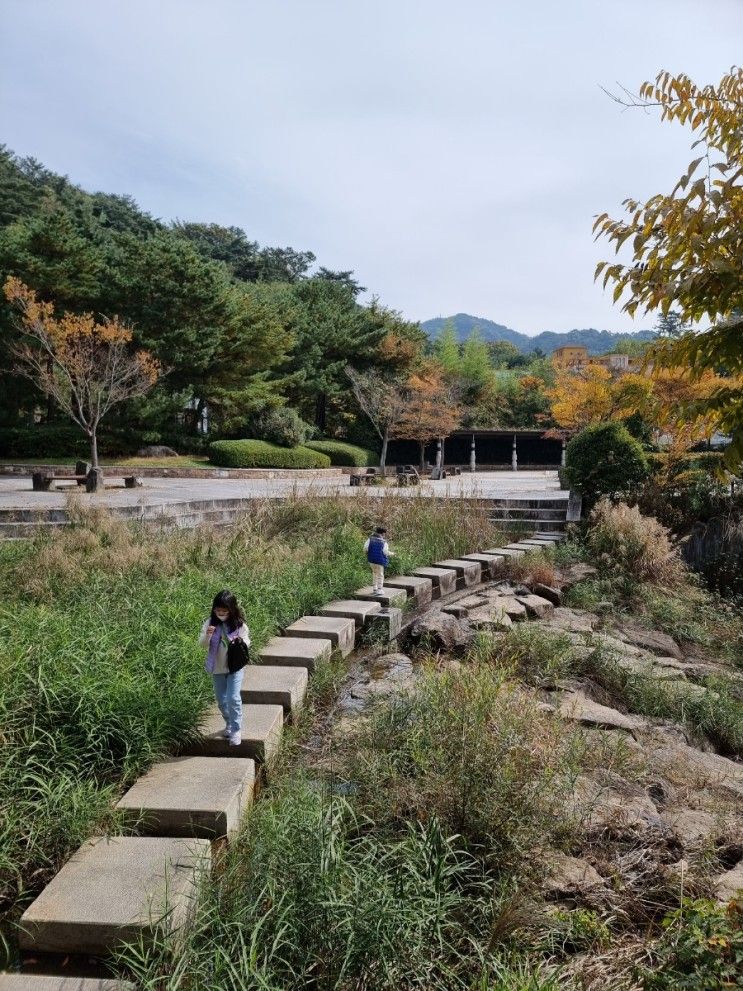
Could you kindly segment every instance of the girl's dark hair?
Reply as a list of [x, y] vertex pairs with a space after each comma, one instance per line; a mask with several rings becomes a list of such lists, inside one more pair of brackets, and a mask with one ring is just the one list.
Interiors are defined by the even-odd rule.
[[210, 624], [215, 626], [219, 624], [220, 620], [216, 617], [215, 609], [219, 608], [228, 610], [229, 614], [227, 619], [226, 624], [230, 632], [234, 632], [241, 624], [245, 622], [245, 616], [234, 594], [226, 589], [219, 592], [214, 598], [211, 611]]
[[375, 534], [382, 535], [387, 533], [386, 528], [382, 526], [378, 526], [375, 530]]

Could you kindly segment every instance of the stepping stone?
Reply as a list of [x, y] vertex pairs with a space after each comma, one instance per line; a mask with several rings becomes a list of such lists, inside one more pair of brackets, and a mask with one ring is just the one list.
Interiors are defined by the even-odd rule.
[[385, 607], [402, 607], [407, 600], [407, 594], [404, 590], [395, 588], [385, 587], [381, 594], [375, 594], [371, 585], [360, 589], [354, 593], [354, 597], [361, 600], [366, 600], [378, 602]]
[[112, 979], [86, 978], [39, 975], [24, 973], [0, 973], [0, 991], [136, 991], [133, 983]]
[[181, 751], [183, 755], [227, 758], [248, 757], [261, 762], [268, 760], [276, 753], [280, 742], [283, 728], [283, 707], [278, 705], [257, 705], [250, 704], [242, 706], [242, 743], [237, 746], [231, 746], [227, 738], [223, 737], [224, 720], [217, 706], [211, 707], [201, 726], [202, 738], [188, 743]]
[[553, 603], [542, 597], [533, 594], [529, 595], [521, 595], [517, 596], [518, 601], [525, 606], [528, 614], [536, 618], [544, 618], [552, 614], [554, 607]]
[[555, 542], [550, 540], [533, 538], [535, 539], [525, 539], [520, 541], [520, 545], [532, 547], [536, 549], [552, 546]]
[[402, 609], [390, 607], [372, 615], [367, 624], [365, 632], [371, 640], [394, 640], [400, 633], [402, 629]]
[[382, 606], [380, 601], [337, 600], [329, 603], [319, 610], [321, 615], [342, 618], [353, 619], [357, 630], [363, 627], [370, 616], [380, 611]]
[[103, 955], [115, 950], [125, 943], [151, 939], [159, 923], [171, 932], [182, 929], [190, 917], [202, 874], [210, 868], [211, 845], [208, 839], [157, 837], [94, 837], [85, 842], [62, 868], [21, 917], [19, 929], [20, 950], [36, 953], [54, 953]]
[[241, 691], [243, 703], [262, 705], [281, 705], [286, 712], [298, 712], [302, 705], [307, 691], [308, 681], [308, 670], [304, 667], [293, 667], [258, 663], [249, 665], [245, 668]]
[[521, 548], [500, 547], [500, 548], [488, 549], [485, 553], [497, 556], [506, 557], [512, 557], [516, 558], [522, 556], [526, 553], [525, 549]]
[[414, 597], [416, 601], [416, 605], [423, 605], [431, 602], [433, 595], [433, 584], [432, 579], [418, 576], [396, 576], [389, 579], [385, 579], [385, 584], [393, 588], [397, 588], [404, 589], [409, 597]]
[[283, 634], [287, 637], [315, 639], [324, 639], [330, 641], [333, 649], [339, 651], [344, 656], [350, 654], [354, 648], [355, 640], [355, 621], [346, 618], [321, 616], [306, 616], [299, 619], [285, 629]]
[[415, 570], [414, 575], [431, 579], [433, 586], [433, 598], [436, 599], [449, 594], [456, 590], [456, 583], [457, 577], [456, 573], [450, 569], [438, 567], [422, 567]]
[[474, 554], [464, 555], [465, 560], [475, 561], [479, 563], [482, 569], [483, 575], [487, 576], [494, 579], [505, 561], [505, 558], [501, 555], [495, 555], [488, 553], [472, 553]]
[[533, 538], [538, 539], [547, 540], [553, 543], [561, 542], [565, 540], [565, 533], [538, 532], [534, 532]]
[[482, 570], [478, 563], [467, 560], [457, 559], [447, 559], [435, 562], [435, 567], [440, 568], [446, 568], [457, 572], [457, 588], [460, 589], [480, 584], [482, 575]]
[[531, 552], [533, 548], [524, 545], [524, 542], [513, 542], [515, 543], [510, 543], [504, 546], [503, 550], [521, 550], [525, 552]]
[[258, 655], [261, 664], [291, 667], [305, 667], [309, 672], [313, 672], [320, 663], [330, 660], [333, 648], [330, 639], [290, 637], [272, 637]]
[[236, 831], [242, 814], [252, 801], [255, 777], [255, 766], [252, 760], [236, 757], [215, 758], [203, 757], [179, 757], [156, 764], [134, 784], [115, 807], [124, 812], [127, 822], [148, 835], [215, 837], [230, 835]]
[[514, 597], [504, 596], [497, 600], [498, 604], [511, 619], [513, 621], [522, 621], [527, 619], [527, 610], [525, 605]]

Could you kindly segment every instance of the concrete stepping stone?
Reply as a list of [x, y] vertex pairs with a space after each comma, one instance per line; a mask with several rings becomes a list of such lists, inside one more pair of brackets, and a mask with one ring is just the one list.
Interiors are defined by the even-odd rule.
[[500, 547], [486, 550], [486, 553], [497, 556], [506, 557], [513, 557], [515, 558], [523, 556], [527, 551], [523, 548]]
[[565, 540], [565, 534], [561, 533], [541, 532], [535, 532], [532, 537], [539, 539], [547, 540], [553, 543], [561, 542]]
[[433, 597], [433, 584], [432, 579], [418, 576], [396, 576], [385, 580], [385, 584], [393, 588], [397, 588], [404, 589], [409, 597], [413, 597], [416, 601], [416, 605], [424, 605], [431, 602]]
[[283, 707], [278, 705], [257, 705], [250, 704], [242, 706], [242, 740], [239, 746], [231, 746], [228, 739], [223, 736], [224, 720], [217, 706], [211, 707], [201, 726], [202, 738], [187, 744], [182, 750], [183, 755], [227, 758], [248, 757], [261, 762], [268, 760], [276, 753], [280, 742], [283, 728]]
[[371, 640], [381, 639], [389, 641], [394, 639], [401, 633], [403, 610], [394, 607], [390, 607], [372, 615], [367, 623], [366, 632]]
[[465, 560], [475, 561], [479, 563], [481, 567], [483, 575], [491, 578], [495, 578], [500, 570], [505, 561], [504, 556], [487, 553], [474, 553], [463, 556]]
[[258, 663], [249, 665], [245, 668], [241, 691], [243, 703], [262, 705], [281, 705], [286, 713], [297, 713], [301, 707], [306, 695], [309, 675], [307, 667], [293, 667]]
[[477, 585], [481, 583], [482, 574], [482, 570], [478, 563], [467, 560], [457, 559], [447, 559], [435, 562], [435, 567], [440, 568], [445, 568], [455, 571], [457, 575], [457, 588], [460, 589]]
[[344, 656], [350, 654], [354, 648], [355, 642], [355, 624], [353, 620], [347, 618], [316, 615], [301, 617], [283, 630], [286, 637], [315, 639], [324, 639], [330, 641], [333, 649], [338, 651]]
[[382, 593], [378, 594], [374, 592], [372, 586], [368, 586], [357, 590], [354, 594], [354, 597], [361, 600], [368, 600], [378, 602], [385, 607], [402, 607], [405, 603], [407, 599], [407, 594], [405, 590], [395, 588], [385, 587]]
[[310, 673], [314, 671], [319, 664], [330, 660], [333, 648], [332, 642], [328, 639], [322, 638], [302, 638], [295, 636], [271, 638], [258, 654], [260, 663], [276, 666], [297, 667], [305, 667]]
[[450, 569], [438, 567], [421, 567], [414, 571], [414, 576], [429, 578], [433, 584], [433, 599], [438, 599], [455, 591], [457, 577], [456, 573]]
[[321, 615], [326, 616], [354, 619], [356, 630], [360, 630], [372, 615], [379, 612], [382, 608], [381, 602], [377, 601], [343, 600], [335, 600], [322, 607], [319, 611]]
[[22, 952], [106, 955], [127, 942], [150, 939], [160, 923], [170, 932], [181, 929], [189, 919], [202, 873], [210, 868], [212, 844], [206, 839], [159, 837], [94, 837], [84, 843], [23, 914], [19, 930], [19, 944]]
[[554, 604], [548, 600], [533, 594], [528, 595], [518, 595], [517, 600], [524, 605], [527, 611], [528, 615], [538, 618], [544, 618], [550, 616], [554, 610]]
[[553, 545], [556, 542], [551, 540], [531, 538], [533, 539], [525, 539], [519, 542], [521, 545], [530, 547], [537, 549], [548, 547]]
[[507, 596], [502, 596], [496, 600], [498, 604], [509, 617], [513, 621], [522, 621], [527, 619], [527, 611], [526, 606], [515, 597]]
[[532, 552], [533, 548], [528, 545], [525, 545], [523, 541], [518, 541], [520, 542], [515, 542], [504, 545], [503, 550], [521, 550], [527, 552], [527, 553]]
[[0, 991], [135, 991], [135, 985], [129, 982], [115, 979], [108, 979], [54, 976], [50, 975], [39, 975], [24, 973], [0, 973]]
[[243, 758], [179, 757], [156, 764], [130, 788], [116, 806], [139, 831], [152, 835], [185, 837], [192, 836], [213, 838], [230, 835], [237, 830], [242, 814], [252, 801], [255, 779], [255, 766], [252, 760]]

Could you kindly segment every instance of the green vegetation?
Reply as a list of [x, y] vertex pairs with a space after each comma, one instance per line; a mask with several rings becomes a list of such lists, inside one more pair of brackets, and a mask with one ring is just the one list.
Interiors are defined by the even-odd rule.
[[210, 447], [210, 461], [217, 466], [232, 468], [270, 468], [293, 469], [314, 469], [331, 467], [331, 460], [328, 455], [300, 446], [291, 448], [283, 447], [263, 441], [246, 439], [230, 441], [215, 441]]
[[375, 451], [339, 441], [327, 440], [309, 441], [306, 446], [311, 449], [325, 454], [330, 457], [332, 465], [337, 466], [363, 467], [377, 465], [379, 461], [379, 457]]
[[632, 490], [634, 486], [645, 478], [648, 472], [647, 458], [641, 445], [629, 432], [625, 426], [616, 421], [589, 426], [570, 441], [566, 450], [566, 462], [563, 471], [568, 484], [592, 502], [601, 495], [614, 495]]
[[116, 828], [109, 809], [116, 794], [152, 762], [190, 737], [212, 693], [195, 637], [215, 591], [228, 584], [245, 606], [256, 650], [281, 627], [335, 597], [342, 598], [369, 579], [361, 543], [381, 514], [406, 564], [418, 564], [459, 553], [493, 537], [488, 524], [473, 515], [461, 521], [458, 506], [421, 499], [387, 499], [383, 508], [363, 497], [356, 499], [285, 501], [260, 505], [231, 530], [158, 531], [127, 524], [100, 511], [81, 510], [70, 500], [73, 526], [30, 543], [0, 545], [0, 641], [3, 645], [0, 690], [0, 898], [5, 912], [14, 917], [84, 838], [99, 829]]

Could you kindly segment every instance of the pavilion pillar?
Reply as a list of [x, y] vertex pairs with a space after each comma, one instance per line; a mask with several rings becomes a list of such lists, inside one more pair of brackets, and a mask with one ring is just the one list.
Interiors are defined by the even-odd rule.
[[565, 438], [562, 439], [561, 454], [561, 467], [564, 467], [566, 462], [566, 442]]
[[470, 466], [470, 471], [474, 473], [476, 470], [476, 454], [475, 435], [473, 432], [471, 442], [470, 457], [469, 468]]
[[442, 438], [438, 438], [437, 443], [436, 461], [435, 465], [437, 469], [441, 470], [443, 463], [443, 449]]
[[514, 433], [512, 444], [512, 470], [517, 472], [518, 468], [517, 441], [516, 435]]

